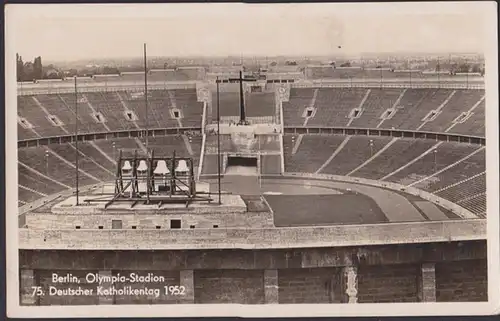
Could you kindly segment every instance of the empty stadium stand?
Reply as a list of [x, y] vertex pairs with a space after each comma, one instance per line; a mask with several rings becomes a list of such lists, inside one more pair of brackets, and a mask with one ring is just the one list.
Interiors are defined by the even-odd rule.
[[[240, 116], [240, 97], [238, 92], [219, 92], [219, 101], [218, 99], [219, 107], [219, 113], [221, 117], [226, 116]], [[212, 92], [212, 116], [215, 121], [217, 118], [217, 101], [216, 92]]]
[[245, 105], [247, 112], [247, 117], [253, 117], [274, 116], [276, 108], [275, 94], [272, 92], [256, 92], [250, 93], [250, 92], [245, 94]]
[[[76, 119], [76, 100], [78, 104], [78, 128], [79, 132], [86, 133], [102, 132], [109, 131], [109, 127], [106, 121], [101, 121], [100, 123], [95, 114], [101, 112], [99, 108], [103, 105], [98, 106], [98, 109], [94, 108], [93, 104], [102, 100], [102, 93], [79, 93], [77, 99], [74, 94], [70, 94], [66, 93], [56, 94], [60, 99], [62, 103], [61, 109], [69, 109]], [[70, 128], [68, 132], [74, 132], [74, 128]], [[74, 120], [70, 123], [75, 124]], [[111, 113], [108, 111], [107, 115]], [[95, 98], [95, 100], [91, 99]]]
[[480, 216], [485, 216], [485, 204], [481, 203], [486, 189], [484, 177], [485, 167], [485, 148], [479, 145], [450, 142], [438, 142], [433, 140], [366, 136], [306, 135], [286, 135], [284, 139], [285, 171], [290, 172], [306, 172], [350, 176], [392, 182], [406, 186], [410, 186], [434, 193], [438, 196], [453, 202], [461, 201], [459, 205]]
[[311, 126], [320, 126], [326, 124], [333, 127], [345, 127], [349, 121], [348, 117], [354, 108], [358, 108], [366, 92], [366, 89], [354, 88], [348, 88], [340, 90], [336, 89], [323, 88], [318, 90], [315, 100], [315, 104], [316, 112], [314, 116], [310, 118], [307, 124]]
[[482, 97], [484, 93], [478, 90], [456, 90], [454, 95], [450, 97], [448, 101], [443, 106], [436, 118], [425, 123], [419, 130], [441, 132], [445, 132], [453, 124], [452, 121], [459, 116], [461, 112], [466, 112], [476, 104]]
[[35, 135], [35, 137], [43, 137], [58, 136], [66, 134], [62, 127], [57, 125], [49, 119], [50, 113], [39, 104], [35, 96], [18, 96], [18, 115], [24, 119], [25, 119], [31, 124], [30, 129]]
[[352, 123], [348, 124], [352, 127], [367, 128], [377, 128], [381, 122], [382, 117], [387, 110], [393, 108], [398, 99], [403, 93], [403, 89], [382, 89], [374, 88], [365, 90], [366, 100], [357, 106], [352, 106], [352, 108], [359, 108], [359, 116], [352, 119]]
[[291, 88], [289, 101], [283, 102], [283, 113], [285, 126], [290, 127], [306, 126], [311, 127], [341, 127], [403, 129], [436, 132], [460, 133], [469, 135], [484, 136], [484, 90], [474, 89], [467, 90], [461, 89], [445, 89], [431, 88], [425, 89], [361, 88]]
[[321, 135], [303, 136], [290, 136], [286, 135], [284, 139], [285, 170], [289, 172], [315, 172], [326, 162], [331, 155], [341, 144], [346, 138], [342, 136], [326, 136]]
[[286, 126], [294, 127], [299, 126], [303, 126], [305, 119], [302, 115], [305, 115], [305, 110], [308, 106], [314, 108], [314, 102], [313, 100], [315, 93], [317, 90], [313, 88], [292, 88], [290, 91], [290, 97], [288, 102], [283, 102], [283, 112], [284, 122]]
[[[206, 138], [205, 149], [205, 154], [216, 154], [217, 152], [218, 146], [217, 135], [206, 134]], [[234, 148], [230, 135], [225, 135], [221, 134], [219, 139], [220, 141], [220, 151], [223, 152], [233, 152], [237, 151]]]
[[349, 175], [356, 169], [365, 162], [369, 160], [373, 157], [376, 157], [378, 152], [388, 145], [392, 138], [384, 137], [370, 137], [367, 139], [366, 137], [348, 136], [349, 140], [342, 148], [337, 151], [337, 153], [324, 168], [321, 172], [326, 174], [345, 175]]
[[[339, 175], [385, 181], [421, 189], [453, 202], [483, 218], [486, 212], [485, 175], [485, 147], [480, 145], [430, 139], [400, 138], [380, 136], [286, 134], [280, 147], [280, 135], [258, 135], [245, 146], [247, 152], [260, 154], [260, 173], [267, 175], [278, 175], [284, 172], [298, 172]], [[291, 86], [289, 100], [282, 103], [284, 128], [314, 128], [329, 127], [379, 129], [399, 129], [438, 133], [446, 132], [485, 137], [485, 92], [481, 89], [417, 88], [334, 88], [320, 87], [297, 88]], [[77, 97], [79, 133], [100, 133], [144, 129], [147, 124], [150, 129], [171, 128], [202, 128], [203, 103], [198, 101], [196, 88], [183, 89], [156, 89], [148, 91], [148, 111], [147, 118], [143, 92], [133, 90], [80, 92]], [[40, 198], [74, 187], [76, 149], [73, 143], [54, 144], [52, 140], [49, 145], [19, 148], [19, 206], [24, 205]], [[76, 114], [74, 93], [49, 93], [18, 96], [18, 140], [74, 135]], [[144, 155], [146, 148], [146, 138], [139, 136], [79, 142], [79, 167], [81, 186], [113, 180], [116, 162], [120, 150], [125, 156]], [[217, 136], [207, 132], [203, 146], [203, 135], [173, 135], [148, 137], [148, 145], [159, 155], [170, 155], [175, 150], [177, 156], [192, 157], [199, 167], [201, 154], [204, 149], [202, 174], [217, 174]], [[275, 122], [277, 102], [275, 92], [245, 92], [245, 104], [248, 117], [259, 117], [266, 122]], [[316, 68], [310, 72], [313, 78], [383, 77], [390, 73], [395, 77], [408, 77], [410, 73], [379, 70]], [[220, 114], [227, 120], [239, 118], [239, 93], [235, 91], [220, 91]], [[201, 70], [187, 69], [152, 71], [148, 77], [159, 80], [200, 80]], [[221, 135], [221, 153], [238, 153], [242, 149], [231, 135]], [[216, 98], [213, 90], [207, 123], [216, 118]], [[120, 76], [138, 79], [144, 76], [131, 74]], [[285, 167], [281, 168], [281, 149], [283, 150]], [[425, 75], [412, 73], [413, 78]]]
[[[147, 120], [144, 96], [144, 92], [116, 91], [83, 92], [78, 95], [78, 133], [93, 133], [142, 128], [157, 128], [180, 127], [200, 127], [203, 110], [203, 104], [197, 101], [196, 89], [175, 89], [171, 90], [149, 90], [148, 95], [148, 115]], [[25, 139], [37, 137], [47, 137], [73, 134], [75, 130], [76, 109], [75, 94], [61, 93], [59, 94], [44, 94], [32, 96], [18, 96], [18, 113], [21, 118], [26, 120], [27, 124], [19, 123], [19, 139]]]
[[260, 166], [261, 174], [265, 175], [269, 174], [270, 175], [281, 174], [281, 160], [280, 155], [261, 155]]

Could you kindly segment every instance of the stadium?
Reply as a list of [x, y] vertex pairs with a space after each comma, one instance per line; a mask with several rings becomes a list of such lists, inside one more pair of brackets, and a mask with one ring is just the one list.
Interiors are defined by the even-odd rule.
[[[462, 302], [487, 301], [486, 221], [485, 102], [484, 78], [477, 74], [456, 74], [324, 66], [278, 66], [243, 72], [241, 67], [207, 66], [156, 70], [18, 84], [18, 191], [21, 305], [165, 304], [170, 303], [238, 303], [243, 304], [429, 302]], [[54, 274], [76, 276], [76, 282], [65, 282], [57, 288], [97, 290], [96, 283], [82, 281], [92, 274], [110, 277], [134, 273], [157, 276], [163, 282], [118, 282], [116, 287], [135, 289], [162, 289], [166, 284], [184, 287], [182, 296], [170, 293], [130, 295], [119, 292], [81, 296], [50, 295]], [[165, 176], [191, 186], [181, 204], [171, 200], [173, 185], [160, 183]], [[150, 203], [150, 194], [168, 190], [169, 196]], [[31, 295], [33, 286], [41, 288], [46, 295]], [[135, 196], [119, 201], [128, 191]], [[124, 188], [126, 173], [132, 182]]]

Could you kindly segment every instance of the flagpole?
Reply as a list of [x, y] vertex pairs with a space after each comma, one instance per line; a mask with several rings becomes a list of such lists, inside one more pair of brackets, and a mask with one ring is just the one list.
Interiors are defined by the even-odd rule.
[[[149, 160], [149, 151], [148, 147], [149, 137], [149, 133], [148, 112], [148, 107], [147, 74], [147, 62], [146, 47], [146, 43], [144, 43], [144, 83], [145, 89], [144, 94], [145, 98], [145, 102], [146, 136], [145, 145], [146, 149], [146, 155]], [[147, 171], [147, 186], [146, 190], [147, 200], [147, 204], [151, 203], [150, 202], [150, 168], [148, 168]]]
[[410, 59], [409, 57], [408, 62], [409, 75], [410, 83], [410, 88], [412, 88], [412, 71]]
[[76, 204], [78, 207], [79, 203], [79, 161], [78, 140], [78, 101], [77, 82], [77, 78], [75, 75], [74, 79], [75, 97], [75, 142], [76, 158], [75, 162], [76, 180]]
[[240, 70], [239, 74], [240, 90], [240, 123], [243, 125], [245, 123], [246, 119], [246, 115], [244, 106], [244, 102], [243, 83], [243, 74], [241, 70]]
[[262, 159], [263, 161], [261, 150], [261, 144], [260, 137], [258, 138], [259, 150], [259, 163], [260, 161], [259, 171], [258, 176], [259, 174], [259, 184], [260, 194], [262, 191], [262, 176], [261, 178], [262, 172]]
[[437, 75], [438, 85], [438, 90], [440, 87], [440, 71], [441, 73], [440, 66], [440, 59], [438, 55], [437, 62], [437, 73], [438, 71]]
[[145, 139], [146, 145], [146, 151], [148, 148], [148, 140], [149, 132], [148, 113], [148, 101], [147, 82], [147, 66], [146, 49], [146, 45], [144, 42], [144, 72], [145, 78], [144, 82], [145, 90], [144, 94], [145, 98], [145, 110], [146, 116], [145, 114], [146, 126], [146, 141]]
[[219, 105], [220, 107], [219, 90], [219, 78], [218, 75], [216, 79], [217, 97], [217, 157], [218, 179], [218, 200], [219, 206], [221, 203], [221, 176], [220, 145], [220, 110]]
[[469, 89], [469, 84], [468, 80], [469, 72], [469, 67], [467, 63], [467, 59], [465, 59], [465, 65], [467, 66], [466, 77], [466, 89]]

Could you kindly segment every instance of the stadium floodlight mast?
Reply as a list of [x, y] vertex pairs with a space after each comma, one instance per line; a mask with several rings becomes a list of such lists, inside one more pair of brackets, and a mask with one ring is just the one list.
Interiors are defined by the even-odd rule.
[[75, 162], [75, 174], [76, 182], [76, 204], [78, 207], [79, 203], [79, 161], [78, 140], [78, 100], [77, 81], [77, 77], [75, 74], [74, 78], [75, 100], [75, 155], [76, 153]]
[[[49, 159], [49, 152], [47, 149], [45, 152], [45, 168], [46, 166], [45, 170], [46, 170], [45, 174], [48, 178], [49, 176], [49, 167], [48, 163]], [[48, 188], [48, 184], [46, 180], [45, 183], [45, 187]]]
[[258, 141], [258, 145], [259, 163], [259, 170], [258, 174], [259, 182], [259, 187], [261, 193], [262, 191], [262, 160], [261, 145], [261, 141], [259, 137]]
[[49, 160], [49, 153], [47, 149], [45, 152], [45, 159], [46, 171], [46, 175], [49, 176], [49, 168], [48, 170], [49, 166], [48, 162]]
[[410, 88], [412, 88], [412, 71], [411, 58], [408, 59], [409, 73], [409, 80]]
[[[149, 123], [148, 118], [149, 120], [148, 113], [148, 99], [147, 72], [147, 60], [146, 43], [144, 43], [144, 91], [145, 103], [146, 135], [145, 144], [147, 156], [149, 157], [150, 152], [148, 148], [149, 144]], [[150, 197], [151, 191], [149, 181], [150, 183], [150, 172], [148, 169], [147, 174], [147, 182], [148, 180], [147, 189], [147, 200], [146, 204], [150, 204]]]
[[148, 139], [149, 133], [148, 112], [148, 93], [147, 88], [148, 90], [147, 83], [147, 58], [146, 43], [144, 43], [144, 78], [145, 76], [144, 83], [144, 87], [145, 107], [145, 111], [146, 131], [146, 140], [145, 138], [146, 146], [146, 151], [148, 148]]
[[440, 58], [438, 55], [437, 60], [437, 74], [438, 86], [438, 90], [440, 87], [440, 71], [441, 73], [440, 64]]
[[469, 74], [469, 69], [470, 71], [467, 61], [468, 61], [466, 57], [465, 61], [465, 65], [467, 69], [466, 74], [466, 89], [469, 89], [469, 78], [468, 80], [469, 76], [468, 78]]
[[383, 84], [383, 69], [381, 66], [380, 71], [380, 87], [382, 90]]
[[437, 153], [438, 151], [436, 147], [433, 151], [434, 155], [434, 172], [437, 172]]
[[217, 162], [218, 184], [218, 204], [221, 205], [221, 166], [220, 155], [221, 157], [220, 150], [220, 108], [219, 87], [219, 78], [217, 75], [216, 82], [216, 86], [217, 108]]

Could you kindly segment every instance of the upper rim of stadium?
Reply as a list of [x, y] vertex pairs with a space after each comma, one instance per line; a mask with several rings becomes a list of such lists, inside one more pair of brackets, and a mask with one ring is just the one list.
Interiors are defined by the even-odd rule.
[[[256, 93], [245, 83], [245, 97], [248, 116], [254, 123], [274, 123], [286, 128], [354, 128], [454, 134], [471, 137], [484, 137], [485, 107], [484, 78], [477, 75], [447, 75], [419, 71], [411, 72], [412, 79], [404, 78], [345, 78], [346, 74], [353, 75], [362, 72], [364, 76], [372, 71], [381, 75], [404, 75], [404, 71], [396, 71], [385, 68], [362, 69], [354, 67], [337, 68], [311, 67], [304, 72], [260, 73], [252, 86], [261, 89]], [[191, 128], [199, 130], [214, 121], [212, 104], [215, 78], [230, 76], [240, 71], [241, 67], [213, 69], [209, 72], [200, 67], [184, 67], [176, 69], [150, 70], [149, 74], [164, 77], [163, 81], [148, 76], [149, 113], [153, 115], [148, 125], [149, 129], [172, 128]], [[80, 81], [78, 93], [82, 108], [79, 113], [79, 134], [93, 134], [142, 129], [146, 127], [143, 106], [144, 72], [115, 75], [101, 75]], [[73, 135], [74, 119], [74, 84], [71, 78], [57, 81], [40, 81], [36, 83], [18, 84], [18, 141]], [[239, 115], [238, 84], [223, 84], [226, 88], [235, 85], [234, 92], [220, 90], [221, 122], [233, 122]], [[328, 113], [333, 100], [338, 102], [335, 115]], [[404, 106], [414, 107], [408, 112], [404, 110]], [[262, 110], [267, 103], [269, 111]]]
[[[477, 72], [465, 72], [433, 71], [414, 69], [409, 70], [386, 67], [369, 68], [358, 66], [342, 67], [327, 65], [309, 65], [305, 66], [294, 65], [270, 66], [265, 68], [252, 66], [235, 66], [231, 67], [225, 66], [184, 66], [172, 68], [156, 69], [152, 68], [147, 71], [149, 83], [162, 82], [202, 81], [213, 82], [217, 76], [224, 77], [233, 75], [242, 71], [258, 77], [262, 80], [272, 80], [273, 83], [283, 79], [287, 82], [294, 82], [322, 80], [334, 80], [354, 82], [369, 80], [376, 80], [380, 82], [390, 82], [395, 81], [400, 83], [411, 82], [440, 82], [444, 84], [451, 80], [455, 83], [468, 83], [468, 86], [479, 86], [484, 85], [484, 74]], [[120, 72], [116, 74], [95, 74], [83, 77], [77, 77], [79, 84], [115, 82], [122, 82], [144, 80], [144, 71], [135, 71], [133, 72]], [[73, 82], [73, 77], [53, 79], [43, 79], [31, 81], [18, 82], [18, 95], [22, 95], [26, 92], [22, 88], [33, 84], [40, 88], [46, 87], [55, 89], [67, 82]]]

